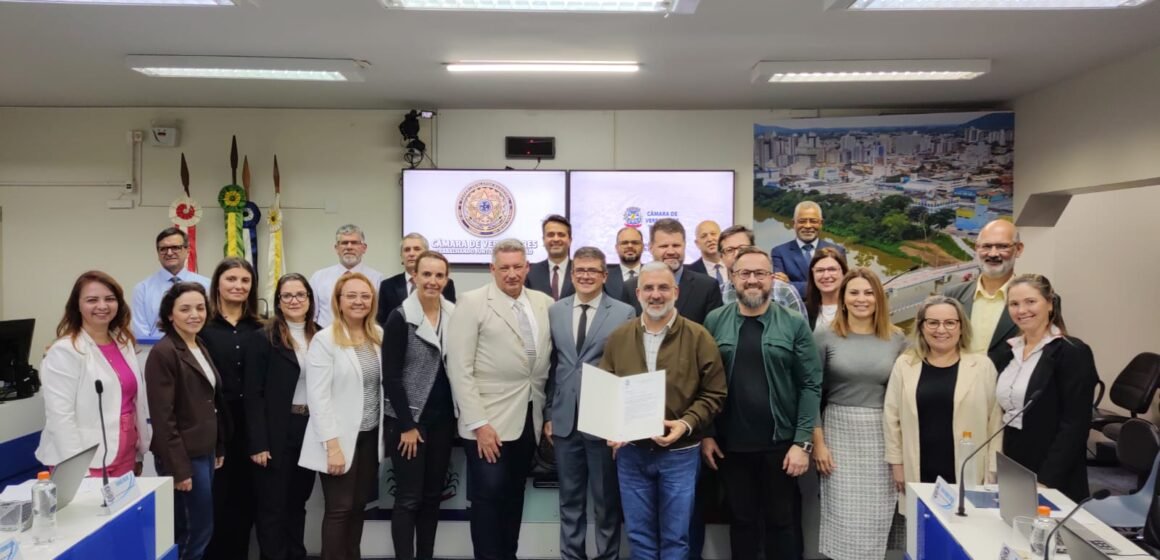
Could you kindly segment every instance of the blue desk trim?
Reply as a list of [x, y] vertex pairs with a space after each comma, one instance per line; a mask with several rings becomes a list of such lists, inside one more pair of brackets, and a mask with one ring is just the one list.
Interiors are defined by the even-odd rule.
[[943, 525], [941, 521], [935, 513], [931, 512], [923, 500], [917, 500], [916, 525], [917, 529], [916, 544], [918, 558], [912, 560], [971, 560], [971, 558]]
[[0, 457], [4, 458], [0, 463], [0, 487], [21, 482], [35, 478], [37, 472], [44, 470], [44, 466], [35, 458], [35, 451], [39, 444], [41, 432], [37, 431], [5, 442], [0, 442]]
[[179, 554], [177, 546], [173, 545], [162, 555], [157, 558], [160, 560], [179, 560]]

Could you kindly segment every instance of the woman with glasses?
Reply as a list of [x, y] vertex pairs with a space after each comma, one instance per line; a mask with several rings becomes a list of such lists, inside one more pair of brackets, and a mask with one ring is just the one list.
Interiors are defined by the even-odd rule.
[[[88, 271], [77, 278], [65, 306], [65, 310], [56, 331], [57, 340], [49, 347], [41, 366], [46, 419], [35, 456], [42, 464], [54, 466], [94, 445], [100, 446], [90, 464], [90, 475], [101, 476], [103, 461], [108, 460], [107, 473], [112, 478], [131, 472], [141, 475], [142, 458], [148, 447], [151, 436], [144, 380], [138, 361], [134, 337], [130, 331], [131, 315], [121, 287], [113, 278], [101, 271]], [[102, 423], [108, 438], [108, 449], [103, 446]], [[101, 383], [102, 392], [97, 392], [96, 383]], [[99, 409], [104, 408], [103, 420]]]
[[[928, 297], [918, 309], [911, 348], [896, 360], [888, 383], [884, 411], [884, 422], [887, 462], [891, 464], [894, 487], [902, 493], [906, 482], [935, 482], [939, 476], [951, 484], [957, 483], [959, 468], [965, 457], [958, 454], [958, 442], [968, 434], [976, 444], [998, 429], [1002, 418], [994, 396], [997, 373], [990, 359], [982, 353], [966, 353], [972, 335], [970, 323], [961, 304], [957, 300], [941, 295]], [[994, 452], [1001, 444], [997, 439], [990, 444], [991, 451], [983, 452], [972, 461], [985, 467], [967, 470], [974, 478], [963, 482], [969, 485], [982, 484], [987, 473], [994, 472]]]
[[887, 383], [894, 363], [907, 346], [903, 333], [891, 324], [887, 297], [876, 274], [865, 268], [854, 268], [844, 277], [839, 288], [838, 310], [831, 326], [815, 334], [823, 368], [823, 413], [814, 431], [814, 458], [821, 478], [821, 513], [820, 552], [833, 560], [861, 560], [884, 557], [896, 509], [897, 497], [889, 466], [884, 459], [883, 410]]
[[378, 465], [383, 456], [381, 432], [382, 406], [382, 329], [375, 323], [376, 297], [372, 282], [362, 273], [346, 273], [337, 280], [331, 296], [334, 321], [315, 335], [310, 343], [306, 358], [306, 397], [310, 416], [299, 462], [301, 466], [320, 472], [324, 501], [321, 556], [323, 560], [356, 560], [360, 558], [365, 505], [378, 477]]
[[[1058, 489], [1075, 502], [1088, 497], [1089, 490], [1086, 466], [1086, 445], [1091, 415], [1091, 400], [1098, 376], [1092, 351], [1082, 340], [1068, 335], [1053, 289], [1048, 279], [1040, 275], [1021, 275], [1011, 280], [1007, 292], [1008, 313], [1022, 334], [1008, 340], [1005, 346], [991, 356], [1000, 372], [997, 384], [997, 400], [1003, 411], [1003, 421], [1011, 420], [1004, 432], [1003, 453], [1037, 474], [1038, 481], [1045, 486]], [[1041, 392], [1038, 401], [1020, 416], [1015, 414], [1032, 404], [1028, 398], [1036, 392]]]
[[257, 501], [255, 523], [261, 557], [266, 560], [303, 560], [306, 556], [304, 541], [305, 504], [312, 492], [316, 474], [298, 465], [309, 415], [306, 397], [306, 377], [303, 373], [308, 345], [319, 328], [314, 321], [313, 292], [305, 277], [297, 273], [288, 273], [278, 280], [275, 291], [277, 304], [273, 318], [245, 344], [244, 375], [244, 396], [248, 453], [254, 466], [254, 478]]
[[211, 278], [208, 320], [200, 335], [222, 380], [222, 391], [226, 404], [226, 462], [214, 479], [215, 529], [208, 553], [209, 558], [244, 558], [248, 556], [251, 530], [254, 523], [254, 486], [246, 432], [246, 420], [244, 400], [244, 355], [253, 333], [261, 329], [257, 306], [257, 293], [254, 287], [254, 270], [248, 261], [238, 258], [226, 258], [219, 263]]
[[817, 332], [826, 328], [833, 322], [837, 312], [840, 286], [843, 278], [848, 271], [848, 266], [844, 255], [832, 247], [822, 247], [816, 251], [810, 263], [805, 296], [805, 306], [810, 328]]
[[456, 428], [454, 404], [445, 366], [446, 348], [444, 341], [454, 307], [441, 293], [449, 281], [449, 262], [438, 252], [424, 251], [416, 259], [414, 280], [416, 288], [387, 318], [384, 326], [383, 383], [386, 399], [384, 410], [384, 444], [391, 457], [396, 487], [391, 525], [395, 556], [398, 560], [427, 559], [433, 558], [439, 511]]

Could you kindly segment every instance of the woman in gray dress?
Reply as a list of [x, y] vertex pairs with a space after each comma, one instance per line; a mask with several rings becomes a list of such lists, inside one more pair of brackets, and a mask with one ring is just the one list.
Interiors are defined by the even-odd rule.
[[896, 508], [897, 496], [892, 482], [890, 465], [886, 464], [883, 425], [883, 409], [887, 384], [894, 362], [907, 346], [903, 333], [890, 323], [887, 297], [877, 274], [865, 268], [854, 268], [844, 277], [840, 287], [837, 314], [830, 328], [820, 330], [815, 336], [823, 365], [823, 415], [814, 432], [814, 457], [821, 479], [821, 507], [820, 552], [833, 560], [862, 560], [884, 557]]

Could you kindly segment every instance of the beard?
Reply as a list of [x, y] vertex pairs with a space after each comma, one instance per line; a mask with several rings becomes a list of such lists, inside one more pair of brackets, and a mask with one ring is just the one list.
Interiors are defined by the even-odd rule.
[[636, 264], [640, 262], [641, 254], [637, 254], [633, 256], [624, 255], [620, 255], [620, 259], [621, 263], [630, 267], [635, 267]]
[[763, 289], [759, 289], [757, 294], [754, 294], [752, 289], [746, 289], [738, 295], [738, 302], [744, 307], [751, 309], [755, 309], [760, 307], [770, 300], [772, 290], [767, 291]]
[[669, 315], [669, 313], [675, 309], [675, 300], [666, 303], [660, 312], [654, 312], [648, 304], [644, 301], [641, 302], [643, 311], [651, 320], [658, 321]]
[[1001, 278], [1010, 274], [1013, 270], [1015, 263], [1014, 259], [1009, 259], [997, 264], [992, 264], [985, 261], [980, 262], [982, 274], [991, 278]]
[[351, 268], [358, 265], [361, 261], [361, 257], [356, 255], [344, 255], [346, 254], [340, 256], [340, 260], [343, 265], [348, 268]]

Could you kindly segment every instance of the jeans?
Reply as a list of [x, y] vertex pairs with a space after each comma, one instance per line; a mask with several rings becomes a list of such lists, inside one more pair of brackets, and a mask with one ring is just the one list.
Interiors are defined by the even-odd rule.
[[398, 420], [385, 416], [384, 433], [385, 446], [390, 455], [395, 485], [394, 503], [391, 519], [391, 528], [396, 560], [432, 559], [444, 487], [450, 462], [453, 440], [456, 430], [455, 419], [451, 417], [420, 426], [420, 432], [424, 441], [417, 446], [416, 456], [409, 459], [404, 458], [399, 448], [400, 434]]
[[651, 449], [630, 444], [619, 448], [616, 458], [622, 506], [633, 560], [686, 560], [690, 553], [689, 532], [698, 472], [700, 465], [700, 446], [673, 450]]
[[775, 446], [773, 450], [760, 452], [726, 452], [725, 457], [718, 460], [721, 477], [725, 484], [727, 502], [732, 518], [730, 526], [731, 556], [734, 560], [795, 560], [800, 558], [797, 527], [800, 527], [800, 517], [796, 515], [794, 497], [797, 493], [797, 480], [785, 473], [782, 464], [790, 444], [783, 443]]
[[[190, 457], [190, 462], [192, 473], [192, 489], [188, 492], [174, 491], [174, 535], [180, 560], [202, 560], [213, 533], [214, 521], [213, 483], [215, 456]], [[162, 476], [171, 476], [170, 472], [158, 461], [155, 466], [158, 474]]]

